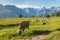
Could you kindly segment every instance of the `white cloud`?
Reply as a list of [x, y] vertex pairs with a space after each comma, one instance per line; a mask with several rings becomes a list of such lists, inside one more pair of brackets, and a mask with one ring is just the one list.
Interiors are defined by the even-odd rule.
[[16, 5], [17, 7], [22, 8], [30, 8], [28, 7], [33, 8], [42, 8], [38, 6], [26, 5]]

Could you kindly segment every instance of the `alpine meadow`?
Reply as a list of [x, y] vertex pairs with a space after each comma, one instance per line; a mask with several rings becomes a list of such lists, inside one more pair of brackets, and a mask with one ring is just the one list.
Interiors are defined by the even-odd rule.
[[60, 0], [2, 0], [4, 1], [0, 0], [0, 40], [60, 40]]

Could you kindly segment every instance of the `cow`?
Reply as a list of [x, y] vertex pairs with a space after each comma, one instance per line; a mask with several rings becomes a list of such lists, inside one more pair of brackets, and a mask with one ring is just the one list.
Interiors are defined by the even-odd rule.
[[44, 25], [48, 22], [45, 20], [44, 19], [41, 23], [43, 24], [41, 25]]
[[19, 35], [23, 33], [25, 29], [29, 29], [29, 27], [30, 21], [26, 20], [26, 21], [21, 22], [20, 27], [18, 30], [18, 33]]

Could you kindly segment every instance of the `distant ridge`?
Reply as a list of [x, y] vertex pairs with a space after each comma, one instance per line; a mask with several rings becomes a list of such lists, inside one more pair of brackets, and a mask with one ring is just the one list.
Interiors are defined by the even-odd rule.
[[22, 9], [17, 7], [14, 5], [5, 5], [5, 6], [1, 4], [0, 5], [0, 18], [18, 18], [19, 15], [22, 14], [22, 17], [30, 17], [35, 16], [36, 17], [40, 16], [44, 17], [44, 16], [46, 13], [50, 15], [56, 11], [60, 11], [60, 7], [52, 7], [48, 9], [45, 7], [41, 8], [43, 9], [39, 9], [35, 8], [37, 9], [31, 8], [26, 8]]

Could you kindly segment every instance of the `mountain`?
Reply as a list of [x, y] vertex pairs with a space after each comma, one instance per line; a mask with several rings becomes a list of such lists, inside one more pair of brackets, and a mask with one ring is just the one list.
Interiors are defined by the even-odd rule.
[[11, 5], [5, 5], [7, 6], [3, 6], [3, 9], [1, 5], [0, 8], [1, 6], [0, 13], [0, 18], [16, 18], [21, 14], [24, 16], [22, 17], [26, 17], [27, 13], [25, 12], [26, 11], [20, 8], [15, 7], [17, 6]]
[[4, 9], [4, 6], [0, 4], [0, 10]]
[[24, 10], [20, 8], [15, 7], [17, 6], [11, 5], [6, 5], [5, 7], [10, 10], [11, 10], [16, 13], [17, 16], [20, 14], [24, 15], [22, 16], [25, 17], [27, 16], [27, 12]]
[[38, 12], [40, 13], [39, 16], [45, 17], [45, 14], [49, 14], [50, 16], [50, 14], [54, 12], [51, 12], [55, 10], [52, 10], [48, 9], [44, 7]]
[[52, 7], [48, 9], [46, 7], [40, 8], [42, 9], [39, 9], [35, 8], [37, 9], [31, 8], [26, 8], [22, 9], [17, 7], [14, 5], [5, 5], [5, 6], [0, 4], [0, 18], [18, 18], [19, 15], [22, 14], [22, 17], [30, 17], [35, 16], [36, 17], [40, 16], [45, 17], [46, 14], [52, 15], [51, 14], [57, 11], [60, 11], [60, 7]]
[[27, 17], [36, 16], [37, 10], [38, 9], [30, 8], [24, 8], [24, 9], [28, 14], [29, 16]]

